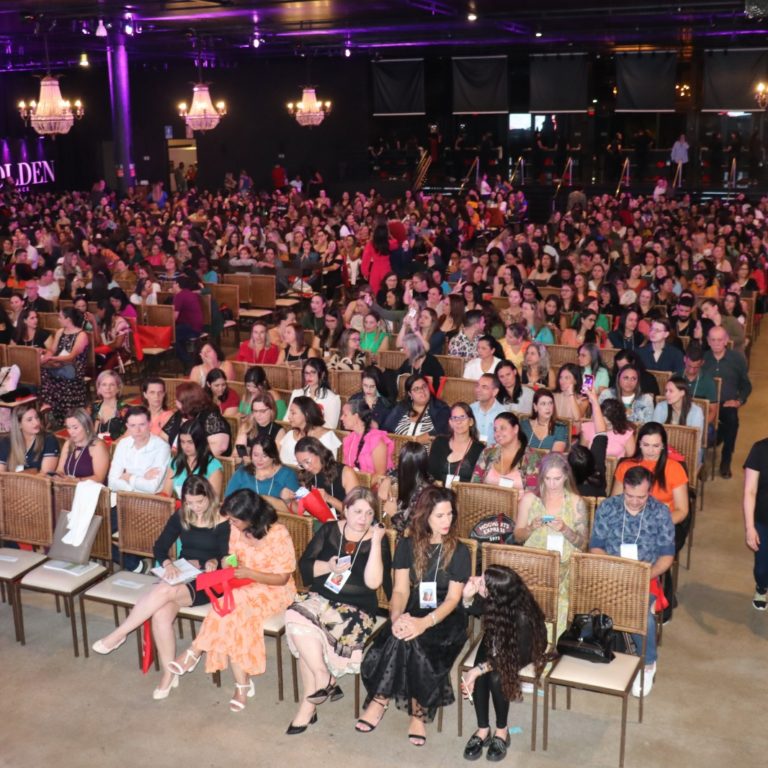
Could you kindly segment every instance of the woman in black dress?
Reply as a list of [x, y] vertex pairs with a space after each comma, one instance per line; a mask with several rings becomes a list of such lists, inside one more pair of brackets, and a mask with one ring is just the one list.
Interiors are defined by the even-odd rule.
[[362, 664], [361, 675], [368, 694], [363, 715], [356, 725], [358, 732], [369, 733], [377, 727], [391, 701], [411, 715], [408, 736], [411, 745], [422, 746], [426, 743], [426, 723], [432, 721], [438, 708], [453, 703], [455, 699], [450, 680], [450, 671], [466, 640], [467, 632], [467, 617], [461, 603], [463, 587], [470, 575], [471, 565], [469, 550], [458, 540], [456, 498], [453, 492], [445, 488], [426, 487], [419, 496], [410, 517], [410, 536], [399, 541], [394, 558], [394, 588], [390, 606], [390, 620], [377, 637]]
[[197, 592], [193, 581], [174, 585], [168, 582], [178, 577], [178, 571], [168, 553], [177, 541], [181, 542], [180, 555], [201, 570], [212, 571], [222, 567], [222, 560], [228, 553], [230, 529], [229, 522], [220, 515], [217, 495], [208, 481], [199, 475], [191, 475], [184, 483], [181, 494], [182, 504], [177, 514], [170, 517], [154, 546], [154, 557], [164, 568], [161, 580], [138, 600], [126, 619], [111, 633], [93, 644], [92, 649], [99, 654], [108, 654], [120, 647], [131, 632], [141, 627], [146, 620], [151, 620], [153, 638], [156, 645], [162, 674], [160, 685], [153, 691], [153, 700], [166, 699], [173, 687], [178, 687], [178, 677], [167, 670], [167, 665], [176, 655], [174, 622], [181, 607], [206, 604], [210, 600], [205, 592]]
[[344, 498], [344, 518], [326, 523], [316, 533], [303, 554], [299, 563], [304, 583], [311, 585], [308, 592], [298, 596], [286, 615], [286, 634], [290, 650], [299, 661], [304, 697], [287, 733], [291, 735], [301, 733], [316, 720], [316, 707], [328, 700], [335, 701], [344, 695], [336, 681], [344, 674], [359, 672], [365, 645], [375, 627], [378, 603], [376, 590], [381, 586], [388, 597], [391, 593], [391, 555], [384, 528], [375, 523], [374, 495], [367, 488], [357, 487]]

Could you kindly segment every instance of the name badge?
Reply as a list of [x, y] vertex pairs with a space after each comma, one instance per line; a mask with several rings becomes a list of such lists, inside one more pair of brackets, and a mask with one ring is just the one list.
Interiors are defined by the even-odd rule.
[[547, 534], [546, 549], [550, 551], [557, 551], [562, 557], [564, 548], [564, 537], [562, 534], [554, 533]]
[[421, 609], [431, 609], [437, 607], [437, 590], [436, 581], [425, 582], [423, 580], [419, 585], [419, 603]]
[[499, 480], [499, 486], [505, 488], [514, 488], [514, 480], [509, 478], [501, 477]]
[[24, 472], [25, 467], [24, 466], [24, 465], [17, 465], [15, 469], [15, 473]]
[[325, 581], [324, 586], [335, 594], [339, 594], [349, 578], [351, 574], [351, 568], [340, 573], [331, 573]]
[[620, 549], [620, 557], [627, 559], [635, 560], [639, 560], [638, 548], [638, 544], [621, 544]]
[[451, 474], [447, 474], [445, 478], [444, 484], [445, 488], [450, 489], [454, 483], [459, 481], [458, 475]]

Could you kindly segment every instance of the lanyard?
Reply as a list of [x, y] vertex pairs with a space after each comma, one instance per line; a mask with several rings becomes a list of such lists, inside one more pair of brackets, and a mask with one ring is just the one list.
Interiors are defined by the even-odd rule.
[[[272, 492], [275, 475], [276, 473], [271, 476], [269, 489], [266, 495], [268, 496], [272, 496]], [[257, 495], [261, 495], [262, 493], [259, 488], [259, 481], [254, 472], [254, 481]]]
[[[648, 504], [646, 503], [640, 513], [640, 521], [638, 531], [633, 545], [637, 545], [641, 531], [642, 527], [644, 513]], [[624, 506], [624, 513], [623, 515], [622, 526], [621, 545], [624, 546], [624, 533], [627, 513], [626, 506]]]
[[434, 580], [436, 583], [439, 569], [440, 562], [440, 558], [443, 544], [442, 545], [442, 541], [439, 546], [438, 551], [437, 559], [435, 565], [435, 569]]
[[[363, 538], [358, 541], [354, 552], [349, 570], [351, 571], [354, 566], [356, 560], [367, 531], [363, 534]], [[344, 527], [341, 531], [341, 533], [337, 555], [337, 559], [341, 557], [342, 548], [345, 536], [344, 537], [344, 532], [346, 528], [346, 522]]]

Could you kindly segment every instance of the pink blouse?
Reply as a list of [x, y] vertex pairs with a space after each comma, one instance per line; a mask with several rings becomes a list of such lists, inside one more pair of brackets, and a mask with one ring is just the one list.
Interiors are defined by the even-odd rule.
[[[393, 455], [394, 451], [394, 443], [385, 431], [378, 429], [370, 429], [364, 436], [356, 432], [352, 432], [343, 439], [343, 463], [348, 466], [370, 474], [375, 473], [373, 462], [373, 452], [383, 440], [386, 446], [387, 456], [386, 465], [387, 471], [394, 467]], [[360, 441], [364, 437], [362, 449], [358, 452]]]
[[[625, 456], [625, 444], [633, 437], [634, 433], [631, 429], [622, 435], [610, 430], [606, 433], [608, 440], [606, 455], [609, 457], [622, 458]], [[595, 437], [595, 429], [594, 424], [590, 421], [582, 422], [581, 433], [588, 446], [590, 448]]]

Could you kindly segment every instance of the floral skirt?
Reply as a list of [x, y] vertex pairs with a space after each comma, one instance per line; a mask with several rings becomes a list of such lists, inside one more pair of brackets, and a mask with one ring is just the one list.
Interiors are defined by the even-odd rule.
[[331, 601], [315, 593], [298, 595], [286, 612], [286, 636], [290, 652], [298, 658], [299, 654], [292, 638], [299, 636], [316, 636], [322, 643], [324, 660], [331, 674], [336, 678], [346, 674], [355, 674], [359, 672], [365, 645], [375, 626], [375, 617], [357, 608], [344, 603]]

